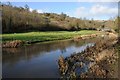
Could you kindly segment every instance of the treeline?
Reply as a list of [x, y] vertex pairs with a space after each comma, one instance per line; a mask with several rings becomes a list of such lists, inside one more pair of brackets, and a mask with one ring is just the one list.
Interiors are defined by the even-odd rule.
[[[59, 14], [53, 13], [38, 13], [37, 10], [30, 11], [29, 6], [27, 5], [24, 6], [26, 7], [20, 7], [12, 6], [10, 3], [6, 4], [1, 3], [0, 9], [2, 9], [2, 32], [5, 33], [11, 33], [20, 32], [37, 31], [55, 31], [66, 30], [70, 31], [79, 30], [85, 29], [96, 30], [97, 28], [106, 27], [106, 26], [111, 28], [115, 27], [115, 21], [108, 21], [108, 22], [92, 20], [88, 20], [84, 18], [85, 19], [80, 19], [72, 17], [70, 17], [63, 13]], [[112, 26], [108, 24], [110, 24], [111, 22]]]

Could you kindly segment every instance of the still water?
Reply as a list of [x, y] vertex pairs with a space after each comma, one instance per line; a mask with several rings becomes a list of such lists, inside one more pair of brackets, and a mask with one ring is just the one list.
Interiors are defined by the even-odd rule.
[[86, 49], [87, 46], [93, 46], [93, 43], [89, 40], [84, 40], [77, 42], [76, 42], [72, 40], [61, 40], [61, 41], [43, 42], [44, 43], [35, 44], [24, 46], [20, 48], [3, 48], [3, 52], [2, 57], [3, 55], [2, 66], [2, 74], [3, 78], [58, 78], [60, 77], [59, 73], [58, 64], [57, 62], [60, 55], [64, 56], [65, 57], [70, 56], [72, 54], [80, 52]]

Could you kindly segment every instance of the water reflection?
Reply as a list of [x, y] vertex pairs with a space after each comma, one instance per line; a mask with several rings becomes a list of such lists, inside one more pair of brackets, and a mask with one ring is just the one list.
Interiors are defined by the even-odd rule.
[[11, 78], [26, 77], [39, 77], [56, 77], [60, 77], [59, 74], [58, 68], [57, 61], [60, 55], [63, 55], [65, 57], [69, 56], [74, 53], [80, 52], [86, 48], [87, 46], [91, 46], [93, 45], [89, 39], [89, 41], [85, 40], [79, 42], [75, 42], [71, 40], [65, 40], [63, 41], [57, 41], [44, 43], [28, 45], [29, 46], [24, 46], [20, 48], [3, 48], [3, 77]]

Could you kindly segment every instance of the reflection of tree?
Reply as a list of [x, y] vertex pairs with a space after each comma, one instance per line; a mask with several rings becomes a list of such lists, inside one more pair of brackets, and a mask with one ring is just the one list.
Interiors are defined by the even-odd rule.
[[65, 47], [64, 49], [61, 49], [61, 52], [62, 54], [66, 52], [67, 51]]
[[45, 43], [35, 44], [30, 45], [21, 47], [22, 48], [5, 48], [7, 49], [3, 48], [3, 63], [6, 62], [14, 63], [20, 60], [30, 60], [31, 58], [39, 56], [44, 54], [47, 53], [60, 49], [58, 50], [61, 50], [61, 53], [65, 53], [66, 52], [66, 48], [74, 45], [74, 46], [78, 47], [81, 45], [79, 44], [78, 43], [71, 40], [64, 40], [62, 41], [58, 41]]
[[57, 41], [55, 42], [45, 43], [37, 44], [33, 44], [28, 46], [24, 46], [20, 48], [3, 48], [3, 63], [6, 62], [10, 62], [15, 63], [20, 60], [28, 60], [32, 58], [32, 57], [36, 57], [36, 56], [44, 54], [44, 53], [54, 51], [60, 49], [62, 50], [63, 49], [66, 47], [73, 45], [69, 43], [71, 43], [71, 41]]

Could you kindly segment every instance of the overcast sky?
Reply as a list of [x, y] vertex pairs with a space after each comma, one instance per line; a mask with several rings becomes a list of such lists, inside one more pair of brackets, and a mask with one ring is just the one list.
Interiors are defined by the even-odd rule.
[[[106, 20], [112, 17], [114, 17], [118, 15], [118, 2], [115, 2], [116, 1], [114, 0], [114, 3], [112, 0], [106, 0], [107, 1], [109, 2], [106, 2], [102, 2], [103, 0], [100, 2], [96, 2], [93, 0], [89, 0], [92, 2], [80, 2], [83, 0], [78, 0], [75, 2], [12, 2], [11, 0], [12, 5], [20, 7], [18, 6], [20, 6], [24, 7], [26, 3], [29, 6], [30, 10], [31, 11], [35, 9], [40, 13], [49, 12], [53, 13], [57, 13], [60, 14], [61, 12], [65, 13], [70, 16], [73, 17], [82, 18], [87, 17], [85, 18], [90, 19], [92, 18], [98, 20]], [[109, 1], [111, 1], [110, 3]]]

